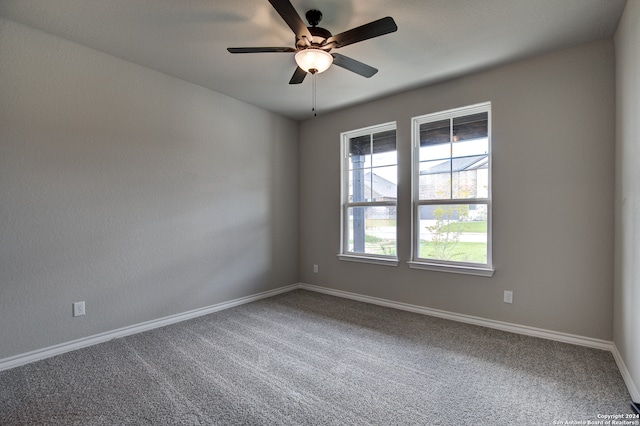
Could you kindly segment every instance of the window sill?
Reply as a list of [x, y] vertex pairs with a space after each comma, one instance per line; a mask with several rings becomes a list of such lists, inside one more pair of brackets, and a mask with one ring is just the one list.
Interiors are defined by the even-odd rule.
[[496, 269], [489, 267], [481, 267], [459, 266], [447, 265], [423, 262], [409, 261], [408, 266], [412, 269], [428, 270], [433, 271], [453, 273], [488, 277], [492, 277]]
[[399, 263], [398, 259], [390, 258], [385, 258], [369, 256], [354, 255], [342, 254], [338, 254], [338, 259], [345, 261], [357, 262], [373, 264], [396, 267]]

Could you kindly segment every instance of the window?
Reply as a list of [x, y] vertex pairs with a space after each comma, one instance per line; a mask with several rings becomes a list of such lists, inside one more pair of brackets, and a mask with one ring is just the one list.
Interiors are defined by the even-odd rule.
[[488, 276], [493, 274], [491, 250], [491, 140], [490, 103], [477, 105], [413, 118], [412, 148], [413, 162], [412, 187], [413, 191], [412, 228], [412, 259], [408, 265], [413, 268], [439, 270]]
[[397, 266], [397, 238], [396, 223], [397, 191], [397, 169], [396, 126], [394, 122], [362, 129], [341, 133], [342, 171], [342, 200], [341, 221], [342, 237], [340, 259]]

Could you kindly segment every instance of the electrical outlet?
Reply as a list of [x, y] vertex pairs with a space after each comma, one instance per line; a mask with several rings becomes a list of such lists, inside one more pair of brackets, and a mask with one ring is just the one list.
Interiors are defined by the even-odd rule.
[[513, 292], [511, 291], [505, 290], [504, 293], [504, 302], [507, 303], [513, 303]]
[[319, 265], [315, 264], [313, 266], [313, 271], [314, 273], [318, 273], [318, 266]]
[[86, 302], [82, 301], [81, 302], [77, 302], [73, 303], [73, 315], [74, 317], [81, 316], [85, 315], [85, 303]]

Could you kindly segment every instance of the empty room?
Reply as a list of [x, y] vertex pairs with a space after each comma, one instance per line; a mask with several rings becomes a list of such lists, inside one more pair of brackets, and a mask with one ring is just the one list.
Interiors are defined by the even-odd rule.
[[402, 0], [390, 2], [355, 0], [0, 0], [0, 425], [63, 424], [462, 425], [640, 425], [640, 106], [640, 0]]

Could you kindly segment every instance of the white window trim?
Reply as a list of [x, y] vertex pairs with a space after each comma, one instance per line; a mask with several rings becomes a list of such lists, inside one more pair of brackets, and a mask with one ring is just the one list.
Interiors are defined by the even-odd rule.
[[[492, 250], [492, 138], [491, 102], [486, 102], [465, 107], [457, 108], [412, 118], [412, 173], [411, 184], [412, 198], [411, 221], [411, 260], [406, 263], [412, 269], [416, 269], [490, 277], [494, 274]], [[481, 264], [419, 258], [419, 239], [417, 235], [418, 206], [433, 204], [419, 200], [419, 175], [420, 125], [427, 122], [449, 119], [455, 116], [469, 115], [481, 112], [488, 112], [488, 138], [489, 154], [488, 197], [465, 200], [454, 199], [450, 200], [433, 200], [440, 204], [459, 204], [463, 203], [480, 204], [487, 204], [487, 264]]]
[[434, 271], [441, 272], [456, 273], [460, 274], [481, 276], [488, 277], [492, 277], [495, 271], [495, 268], [478, 267], [474, 267], [462, 265], [457, 265], [433, 263], [420, 261], [407, 261], [409, 268], [414, 269]]
[[345, 261], [357, 262], [373, 264], [396, 267], [399, 263], [399, 260], [397, 258], [389, 257], [382, 257], [374, 255], [347, 254], [338, 254], [337, 256], [340, 260]]
[[348, 154], [348, 143], [349, 139], [370, 134], [393, 130], [397, 130], [397, 122], [390, 122], [371, 126], [341, 133], [340, 138], [341, 150], [340, 148], [341, 191], [340, 198], [341, 202], [340, 225], [340, 251], [337, 256], [340, 260], [388, 266], [397, 266], [399, 263], [397, 255], [397, 239], [398, 229], [396, 216], [396, 256], [377, 255], [364, 253], [359, 253], [346, 251], [348, 246], [348, 236], [346, 232], [347, 208], [357, 206], [395, 206], [397, 210], [397, 197], [395, 202], [384, 201], [382, 202], [371, 202], [347, 203], [349, 180], [344, 178], [348, 172], [347, 164]]

